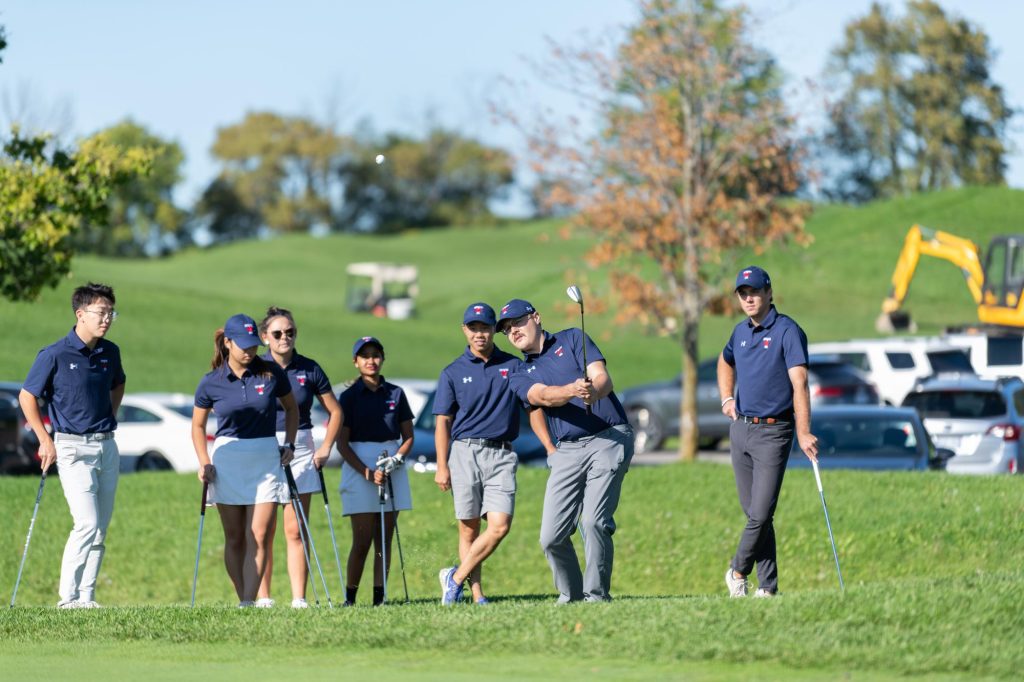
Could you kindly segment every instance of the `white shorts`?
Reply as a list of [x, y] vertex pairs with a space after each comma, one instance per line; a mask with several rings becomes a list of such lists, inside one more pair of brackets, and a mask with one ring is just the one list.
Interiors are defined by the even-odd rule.
[[[355, 471], [347, 462], [343, 464], [340, 488], [343, 516], [361, 513], [379, 513], [381, 508], [378, 487], [371, 481], [367, 481], [361, 471]], [[385, 511], [400, 511], [412, 509], [411, 494], [406, 466], [395, 471], [390, 475], [395, 499], [391, 500], [389, 487], [385, 485], [385, 492], [388, 496], [385, 502]], [[396, 440], [388, 442], [354, 442], [349, 444], [363, 464], [371, 469], [375, 469], [377, 459], [385, 449], [388, 455], [394, 455], [400, 445]]]
[[277, 439], [273, 437], [246, 439], [222, 436], [215, 439], [211, 459], [216, 471], [215, 480], [210, 484], [208, 501], [215, 504], [238, 505], [249, 505], [257, 503], [286, 503], [289, 499], [286, 479], [280, 461]]
[[[321, 489], [319, 476], [313, 461], [314, 451], [314, 442], [311, 429], [305, 429], [297, 431], [294, 443], [295, 447], [294, 457], [290, 464], [299, 494], [314, 493], [319, 493]], [[285, 432], [277, 432], [277, 439], [279, 446], [284, 444]]]

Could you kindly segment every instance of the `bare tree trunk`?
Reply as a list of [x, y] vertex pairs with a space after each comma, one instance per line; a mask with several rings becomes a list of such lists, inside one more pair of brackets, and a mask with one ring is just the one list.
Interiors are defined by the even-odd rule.
[[697, 389], [698, 341], [700, 316], [699, 297], [688, 295], [685, 298], [681, 340], [682, 364], [680, 420], [679, 459], [686, 461], [694, 461], [697, 457], [699, 437], [697, 417]]

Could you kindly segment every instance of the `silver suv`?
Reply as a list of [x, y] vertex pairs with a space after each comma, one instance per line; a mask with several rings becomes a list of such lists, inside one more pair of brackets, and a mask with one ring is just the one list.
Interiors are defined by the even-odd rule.
[[916, 408], [924, 420], [924, 424], [936, 446], [953, 450], [957, 455], [949, 460], [946, 469], [951, 473], [974, 474], [992, 474], [1019, 473], [1021, 466], [1021, 437], [1024, 426], [1024, 381], [1017, 377], [994, 379], [984, 379], [972, 377], [930, 379], [921, 383], [904, 398], [903, 405]]

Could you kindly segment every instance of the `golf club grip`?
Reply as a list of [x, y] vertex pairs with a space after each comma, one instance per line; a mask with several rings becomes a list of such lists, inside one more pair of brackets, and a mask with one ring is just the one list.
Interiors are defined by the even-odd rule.
[[208, 496], [209, 482], [204, 480], [201, 497], [201, 502], [200, 515], [204, 517], [207, 504]]
[[816, 460], [812, 460], [812, 466], [814, 474], [816, 480], [816, 484], [819, 492], [823, 494], [823, 489], [821, 480], [819, 470], [818, 464]]
[[318, 474], [321, 487], [321, 491], [325, 505], [328, 505], [329, 503], [328, 497], [326, 491], [325, 479], [321, 467], [321, 469], [317, 469]]

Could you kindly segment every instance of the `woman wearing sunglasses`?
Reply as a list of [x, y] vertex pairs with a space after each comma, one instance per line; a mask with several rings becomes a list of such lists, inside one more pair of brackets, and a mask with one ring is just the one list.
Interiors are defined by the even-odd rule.
[[[341, 410], [332, 392], [330, 381], [317, 362], [296, 352], [297, 327], [290, 310], [271, 306], [259, 326], [261, 338], [268, 351], [262, 358], [279, 366], [287, 376], [298, 407], [299, 421], [294, 443], [294, 457], [290, 465], [307, 519], [309, 515], [311, 495], [320, 491], [320, 478], [318, 472], [327, 461], [341, 425], [342, 415]], [[305, 596], [308, 574], [298, 520], [291, 505], [285, 504], [284, 509], [284, 527], [287, 544], [287, 563], [291, 586], [293, 608], [308, 608]], [[315, 396], [329, 414], [324, 441], [318, 449], [314, 448], [311, 413]], [[274, 529], [268, 540], [268, 562], [260, 588], [256, 605], [263, 607], [274, 606], [270, 594]], [[286, 444], [285, 413], [279, 406], [277, 413], [277, 437], [280, 444]]]

